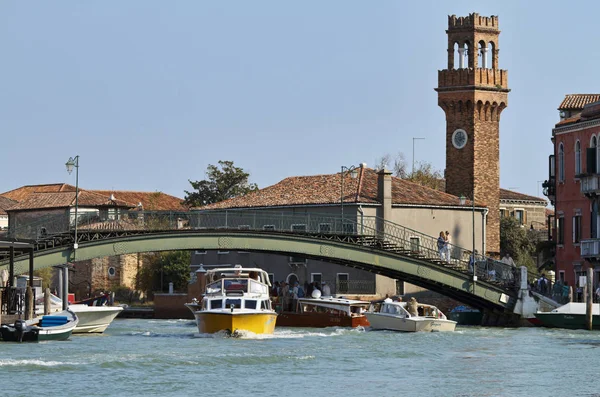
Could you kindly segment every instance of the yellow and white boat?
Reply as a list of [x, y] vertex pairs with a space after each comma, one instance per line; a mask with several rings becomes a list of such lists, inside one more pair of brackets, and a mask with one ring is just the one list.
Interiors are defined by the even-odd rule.
[[206, 274], [206, 289], [201, 303], [185, 304], [194, 314], [198, 328], [200, 333], [214, 333], [223, 331], [233, 335], [238, 335], [242, 330], [258, 334], [272, 334], [275, 326], [277, 314], [272, 307], [269, 292], [270, 281], [266, 272], [258, 268], [244, 268], [237, 265], [232, 268], [219, 268], [208, 270]]

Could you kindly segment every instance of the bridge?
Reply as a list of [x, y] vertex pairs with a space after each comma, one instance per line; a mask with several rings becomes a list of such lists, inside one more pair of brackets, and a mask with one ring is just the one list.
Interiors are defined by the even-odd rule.
[[[512, 314], [517, 304], [522, 279], [526, 279], [526, 272], [490, 258], [475, 255], [475, 275], [470, 259], [473, 252], [453, 245], [450, 263], [440, 260], [436, 238], [376, 217], [343, 218], [328, 214], [243, 210], [176, 212], [130, 210], [100, 217], [96, 214], [79, 216], [77, 222], [66, 214], [46, 216], [33, 222], [13, 227], [8, 235], [10, 241], [28, 241], [33, 247], [33, 266], [30, 255], [14, 250], [13, 267], [16, 274], [26, 273], [31, 265], [35, 269], [67, 263], [75, 259], [79, 260], [133, 253], [178, 250], [236, 250], [264, 252], [317, 259], [365, 270], [414, 284], [453, 298], [476, 308], [497, 313]], [[0, 252], [0, 268], [10, 267], [7, 253]]]

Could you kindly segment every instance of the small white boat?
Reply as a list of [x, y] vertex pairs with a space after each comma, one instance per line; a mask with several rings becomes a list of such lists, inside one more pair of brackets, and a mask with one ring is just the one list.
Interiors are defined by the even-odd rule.
[[397, 302], [387, 298], [383, 302], [373, 303], [366, 313], [366, 316], [370, 324], [372, 329], [381, 329], [408, 332], [441, 332], [454, 331], [457, 323], [448, 319], [436, 306], [418, 303], [419, 316], [408, 313], [406, 302]]
[[223, 331], [235, 336], [241, 331], [247, 331], [257, 334], [273, 334], [276, 321], [277, 314], [272, 308], [269, 292], [270, 283], [266, 272], [258, 268], [245, 268], [237, 267], [231, 268], [220, 268], [208, 270], [206, 275], [207, 279], [206, 291], [201, 302], [193, 302], [185, 305], [194, 313], [199, 333], [214, 333]]

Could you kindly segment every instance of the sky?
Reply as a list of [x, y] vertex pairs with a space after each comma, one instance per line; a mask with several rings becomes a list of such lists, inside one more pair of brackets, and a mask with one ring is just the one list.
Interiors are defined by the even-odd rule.
[[447, 67], [447, 15], [466, 16], [474, 11], [483, 16], [499, 15], [499, 68], [508, 70], [509, 92], [508, 107], [502, 113], [500, 129], [501, 187], [542, 197], [541, 182], [548, 177], [548, 156], [552, 153], [551, 130], [559, 119], [557, 107], [567, 93], [600, 93], [597, 15], [600, 3], [592, 1], [494, 1], [306, 0], [293, 2], [273, 0], [189, 1], [130, 0], [126, 1], [0, 1], [0, 193], [25, 185], [63, 182], [75, 185], [75, 173], [68, 175], [64, 166], [69, 157], [79, 155], [79, 184], [82, 188], [165, 192], [183, 198], [191, 180], [205, 180], [207, 166], [226, 159], [250, 173], [250, 181], [263, 188], [291, 176], [337, 173], [343, 167], [365, 163], [372, 168], [383, 155], [403, 153], [409, 165], [413, 160], [431, 163], [436, 170], [445, 169], [445, 116], [437, 104], [437, 71]]

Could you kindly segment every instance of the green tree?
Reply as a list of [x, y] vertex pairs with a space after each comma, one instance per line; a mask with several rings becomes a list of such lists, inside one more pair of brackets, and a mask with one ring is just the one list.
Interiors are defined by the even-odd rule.
[[523, 227], [515, 217], [503, 217], [500, 223], [500, 249], [503, 255], [506, 251], [511, 255], [517, 266], [527, 266], [529, 274], [538, 274], [537, 266], [533, 258], [536, 254], [536, 248], [537, 242], [534, 235], [530, 234], [527, 229]]
[[149, 260], [149, 264], [143, 267], [138, 274], [139, 280], [139, 286], [141, 290], [149, 292], [154, 291], [162, 291], [167, 289], [170, 282], [173, 282], [174, 289], [180, 291], [186, 290], [190, 277], [190, 269], [191, 251], [170, 251], [151, 254]]
[[394, 176], [428, 187], [438, 190], [444, 190], [445, 185], [442, 172], [433, 168], [431, 164], [427, 162], [417, 162], [414, 169], [409, 171], [407, 162], [406, 162], [404, 153], [399, 152], [394, 159], [390, 154], [386, 154], [376, 161], [376, 169], [380, 170], [384, 168], [391, 169]]
[[253, 191], [258, 190], [258, 186], [253, 183], [249, 183], [249, 173], [247, 173], [241, 168], [234, 166], [233, 161], [218, 161], [219, 166], [209, 165], [206, 172], [207, 179], [199, 181], [189, 181], [195, 191], [191, 192], [185, 191], [186, 195], [184, 199], [184, 204], [191, 206], [203, 206], [225, 200], [231, 198], [245, 195]]

